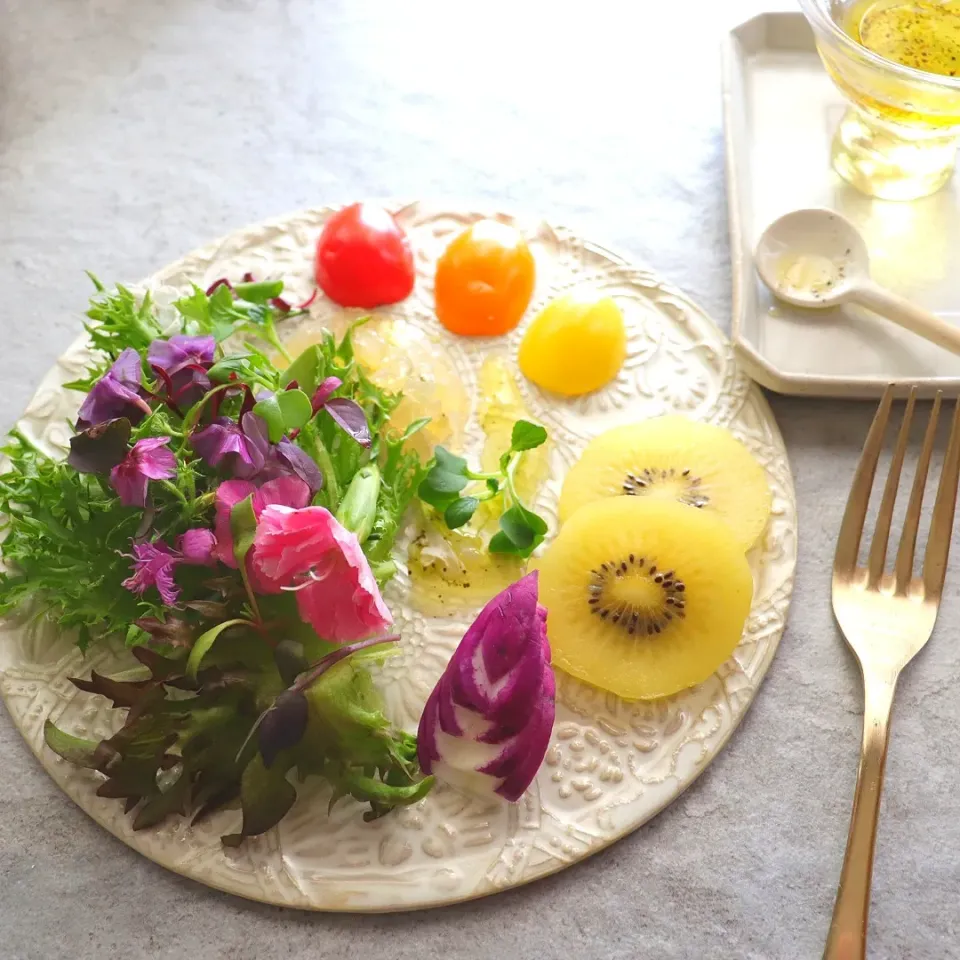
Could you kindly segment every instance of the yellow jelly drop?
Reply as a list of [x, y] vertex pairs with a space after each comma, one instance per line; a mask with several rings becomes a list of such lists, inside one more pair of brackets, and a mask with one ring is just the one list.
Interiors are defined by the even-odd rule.
[[544, 389], [571, 397], [600, 389], [616, 377], [626, 357], [626, 332], [622, 312], [614, 300], [608, 297], [566, 295], [551, 301], [534, 319], [525, 333], [519, 349], [519, 365], [523, 375]]

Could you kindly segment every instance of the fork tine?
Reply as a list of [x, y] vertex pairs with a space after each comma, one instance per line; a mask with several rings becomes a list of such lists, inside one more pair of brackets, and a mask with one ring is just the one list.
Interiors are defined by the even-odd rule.
[[896, 500], [916, 399], [917, 388], [913, 387], [910, 391], [889, 471], [884, 488], [868, 559], [868, 587], [875, 587], [879, 584], [883, 576], [893, 512]]
[[890, 384], [885, 391], [868, 434], [855, 475], [840, 530], [834, 564], [835, 573], [851, 573], [856, 566], [861, 537], [870, 497], [871, 490], [889, 418], [893, 396], [893, 388]]
[[923, 579], [925, 592], [928, 597], [939, 597], [944, 582], [953, 527], [960, 472], [960, 399], [955, 404], [948, 448], [945, 456], [933, 512], [923, 568]]
[[904, 594], [912, 578], [916, 544], [922, 505], [942, 399], [942, 391], [936, 393], [917, 466], [895, 565], [895, 591]]

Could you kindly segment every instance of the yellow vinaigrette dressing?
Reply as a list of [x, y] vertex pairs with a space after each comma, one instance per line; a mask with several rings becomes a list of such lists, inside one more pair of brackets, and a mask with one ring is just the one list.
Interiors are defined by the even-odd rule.
[[931, 0], [915, 0], [911, 3], [900, 0], [860, 0], [845, 10], [840, 26], [859, 44], [890, 61], [930, 73], [951, 77], [960, 75], [960, 0], [946, 0], [938, 3]]
[[[426, 613], [441, 614], [453, 605], [476, 606], [485, 602], [518, 579], [524, 573], [525, 561], [515, 557], [488, 553], [487, 546], [490, 538], [497, 532], [502, 498], [481, 504], [468, 525], [455, 531], [448, 530], [439, 518], [421, 518], [419, 534], [410, 548], [408, 563], [414, 603]], [[477, 390], [479, 399], [478, 420], [485, 436], [480, 469], [484, 472], [497, 471], [500, 457], [510, 446], [512, 429], [516, 420], [530, 417], [508, 363], [503, 357], [488, 357], [481, 368]], [[515, 478], [517, 493], [529, 505], [547, 477], [549, 443], [524, 454]]]

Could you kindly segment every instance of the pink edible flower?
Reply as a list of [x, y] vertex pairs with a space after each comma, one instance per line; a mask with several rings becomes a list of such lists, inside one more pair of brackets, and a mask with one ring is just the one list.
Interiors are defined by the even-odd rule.
[[173, 571], [180, 556], [161, 540], [150, 543], [136, 543], [132, 545], [133, 575], [121, 583], [124, 588], [141, 595], [151, 587], [156, 587], [165, 605], [171, 606], [175, 604], [180, 592], [173, 579]]
[[392, 622], [392, 617], [382, 598], [374, 576], [356, 536], [340, 524], [329, 511], [321, 507], [305, 507], [299, 510], [272, 504], [264, 509], [256, 530], [253, 553], [253, 569], [259, 579], [280, 588], [296, 589], [300, 617], [312, 626], [320, 638], [339, 643], [355, 641], [385, 630]]
[[188, 564], [213, 566], [217, 560], [214, 554], [217, 541], [215, 535], [211, 530], [203, 528], [193, 528], [180, 536], [178, 546], [183, 562]]
[[[312, 496], [308, 484], [296, 476], [286, 475], [269, 481], [259, 488], [247, 480], [232, 480], [221, 483], [217, 489], [215, 497], [216, 512], [214, 530], [216, 543], [212, 553], [214, 557], [233, 569], [237, 569], [230, 518], [233, 507], [251, 495], [254, 514], [258, 520], [268, 505], [275, 504], [298, 508], [306, 506]], [[264, 593], [278, 593], [280, 588], [258, 578], [255, 568], [252, 572], [252, 581], [257, 592]], [[252, 555], [257, 551], [255, 545], [247, 559], [247, 567], [251, 568]]]
[[123, 505], [145, 507], [149, 480], [168, 479], [176, 475], [176, 458], [172, 451], [166, 449], [169, 442], [169, 437], [143, 438], [133, 446], [123, 461], [112, 469], [110, 474], [111, 482]]

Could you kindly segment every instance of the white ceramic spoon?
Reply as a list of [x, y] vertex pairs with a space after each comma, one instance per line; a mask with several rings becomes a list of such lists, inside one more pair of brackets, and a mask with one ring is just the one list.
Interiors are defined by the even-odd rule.
[[785, 215], [767, 226], [756, 248], [755, 263], [762, 280], [778, 298], [800, 307], [817, 309], [834, 307], [846, 303], [856, 303], [954, 353], [960, 354], [960, 329], [904, 298], [874, 283], [870, 278], [868, 250], [862, 236], [850, 222], [836, 212], [825, 209], [803, 209]]

